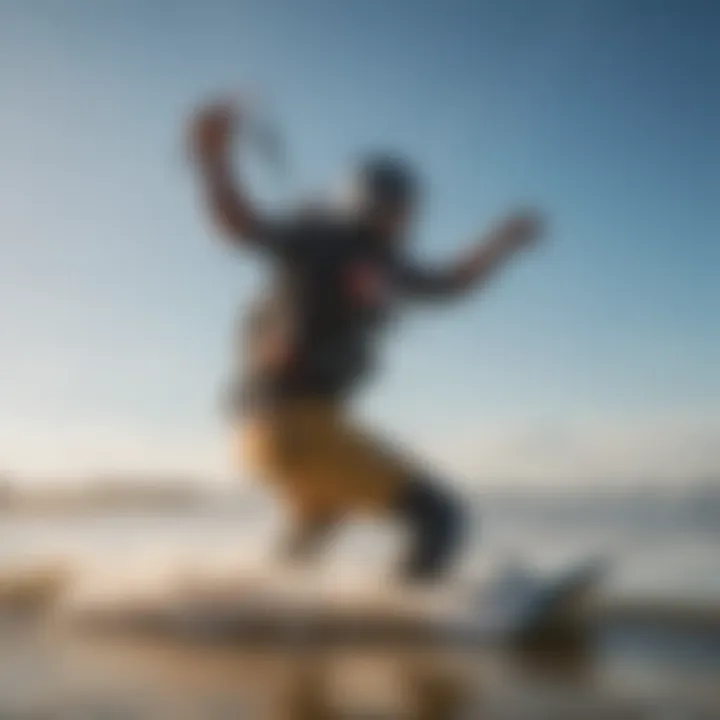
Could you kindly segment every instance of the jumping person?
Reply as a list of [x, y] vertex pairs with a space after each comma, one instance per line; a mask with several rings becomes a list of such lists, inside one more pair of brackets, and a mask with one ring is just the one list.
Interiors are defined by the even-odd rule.
[[445, 299], [461, 295], [482, 282], [537, 238], [541, 227], [537, 215], [528, 212], [516, 213], [498, 224], [464, 258], [444, 269], [420, 268], [405, 253], [407, 231], [420, 198], [420, 186], [412, 170], [398, 157], [382, 155], [370, 157], [355, 170], [348, 190], [352, 202], [342, 211], [314, 208], [280, 217], [267, 217], [255, 207], [231, 169], [231, 139], [242, 125], [242, 113], [230, 104], [202, 107], [191, 124], [190, 139], [206, 207], [215, 223], [235, 246], [255, 250], [270, 262], [274, 272], [267, 292], [251, 313], [244, 332], [243, 371], [235, 407], [245, 463], [268, 478], [288, 505], [293, 522], [286, 550], [293, 559], [311, 558], [337, 525], [354, 513], [386, 514], [406, 524], [410, 535], [409, 552], [401, 568], [404, 579], [416, 582], [438, 578], [450, 565], [463, 539], [463, 512], [444, 481], [354, 424], [348, 409], [349, 398], [371, 368], [373, 344], [396, 298]]

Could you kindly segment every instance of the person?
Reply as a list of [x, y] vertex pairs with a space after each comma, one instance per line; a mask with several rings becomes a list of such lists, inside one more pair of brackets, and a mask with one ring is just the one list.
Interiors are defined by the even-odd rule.
[[410, 259], [406, 238], [422, 192], [417, 176], [405, 161], [388, 153], [368, 157], [353, 171], [342, 210], [312, 207], [275, 217], [259, 211], [234, 173], [231, 160], [232, 138], [243, 128], [243, 114], [236, 105], [219, 103], [202, 107], [190, 123], [190, 140], [204, 205], [212, 220], [233, 245], [255, 251], [272, 266], [271, 280], [243, 327], [240, 387], [233, 404], [244, 464], [267, 479], [287, 506], [291, 519], [285, 554], [295, 562], [314, 558], [337, 526], [356, 513], [388, 516], [406, 525], [410, 545], [398, 571], [405, 581], [421, 583], [437, 580], [449, 569], [463, 543], [465, 524], [461, 504], [445, 482], [404, 452], [367, 432], [353, 420], [349, 405], [363, 381], [372, 371], [376, 339], [400, 300], [444, 300], [460, 296], [485, 281], [517, 253], [530, 246], [542, 230], [539, 215], [526, 211], [513, 214], [496, 226], [460, 260], [442, 269], [422, 267]]

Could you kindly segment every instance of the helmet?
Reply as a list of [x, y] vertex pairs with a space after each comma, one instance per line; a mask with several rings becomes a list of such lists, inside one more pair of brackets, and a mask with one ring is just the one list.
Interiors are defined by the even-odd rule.
[[360, 162], [351, 179], [351, 192], [353, 201], [362, 209], [368, 211], [381, 211], [385, 209], [411, 204], [417, 197], [419, 190], [419, 184], [414, 172], [405, 161], [395, 155], [377, 154], [366, 158]]

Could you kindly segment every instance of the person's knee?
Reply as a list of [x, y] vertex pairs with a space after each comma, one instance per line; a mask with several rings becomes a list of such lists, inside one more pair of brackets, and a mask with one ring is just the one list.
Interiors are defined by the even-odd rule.
[[466, 525], [465, 514], [462, 504], [448, 488], [426, 479], [417, 478], [409, 482], [402, 497], [398, 510], [410, 526], [415, 537], [411, 555], [411, 566], [418, 565], [417, 574], [433, 574], [445, 568], [458, 552], [464, 537]]

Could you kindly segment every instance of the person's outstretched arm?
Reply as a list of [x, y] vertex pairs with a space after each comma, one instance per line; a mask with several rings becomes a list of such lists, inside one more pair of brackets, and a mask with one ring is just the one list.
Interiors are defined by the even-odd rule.
[[255, 243], [264, 241], [267, 229], [259, 212], [254, 206], [243, 187], [234, 175], [231, 162], [232, 138], [240, 126], [242, 117], [234, 105], [219, 103], [202, 107], [195, 115], [190, 124], [190, 148], [200, 179], [205, 205], [213, 221], [228, 239], [235, 243]]
[[441, 270], [420, 268], [412, 266], [404, 268], [402, 280], [405, 292], [411, 297], [428, 298], [440, 298], [457, 296], [481, 285], [514, 256], [534, 243], [540, 235], [542, 224], [540, 217], [536, 213], [522, 212], [511, 216], [500, 223], [482, 238], [480, 242], [451, 266]]

